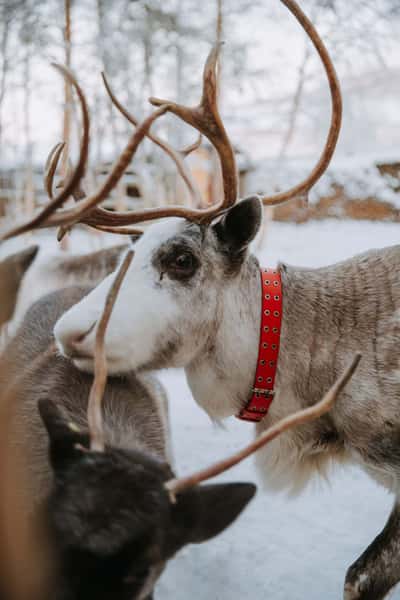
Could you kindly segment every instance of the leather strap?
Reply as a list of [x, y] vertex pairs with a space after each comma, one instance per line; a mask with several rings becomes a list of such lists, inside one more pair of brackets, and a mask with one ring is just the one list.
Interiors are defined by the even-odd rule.
[[279, 352], [282, 317], [282, 286], [280, 273], [275, 269], [261, 269], [262, 300], [261, 325], [257, 363], [254, 384], [250, 400], [237, 416], [240, 420], [258, 422], [266, 416], [274, 396], [274, 388]]

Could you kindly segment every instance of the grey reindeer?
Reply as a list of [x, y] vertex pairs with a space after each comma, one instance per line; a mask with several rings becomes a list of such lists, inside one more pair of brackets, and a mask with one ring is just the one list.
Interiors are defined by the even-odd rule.
[[105, 452], [92, 452], [89, 446], [87, 407], [93, 376], [81, 372], [69, 361], [55, 351], [52, 330], [57, 319], [88, 292], [87, 288], [71, 287], [45, 296], [31, 307], [16, 334], [2, 354], [0, 361], [2, 400], [12, 399], [12, 416], [9, 434], [15, 445], [15, 452], [27, 475], [27, 490], [33, 516], [41, 515], [46, 523], [53, 558], [49, 598], [60, 600], [152, 600], [154, 586], [169, 560], [186, 544], [203, 542], [217, 535], [232, 523], [256, 492], [253, 484], [238, 483], [197, 486], [180, 495], [173, 505], [164, 484], [173, 477], [169, 447], [170, 438], [166, 397], [160, 384], [151, 376], [128, 373], [122, 377], [108, 379], [103, 400], [103, 422], [106, 447]]
[[[151, 99], [158, 109], [139, 125], [112, 172], [114, 183], [153, 122], [168, 110], [204, 134], [215, 147], [220, 159], [223, 183], [223, 201], [205, 210], [173, 206], [124, 213], [108, 212], [96, 206], [108, 193], [104, 186], [73, 209], [58, 210], [55, 204], [29, 222], [8, 233], [10, 237], [37, 226], [46, 227], [81, 223], [127, 234], [127, 225], [173, 216], [149, 227], [135, 246], [135, 257], [129, 269], [107, 331], [106, 352], [112, 373], [123, 373], [132, 369], [141, 374], [156, 368], [183, 367], [195, 400], [216, 420], [237, 414], [248, 402], [253, 386], [258, 354], [261, 295], [260, 266], [248, 247], [259, 230], [262, 216], [262, 205], [273, 205], [306, 195], [328, 166], [337, 142], [341, 121], [341, 94], [333, 65], [318, 33], [294, 0], [281, 0], [305, 29], [323, 61], [329, 79], [332, 102], [331, 126], [322, 156], [307, 179], [290, 190], [271, 197], [250, 197], [237, 203], [237, 173], [234, 153], [217, 109], [217, 48], [210, 54], [204, 72], [201, 104], [193, 109], [163, 100]], [[364, 352], [361, 366], [330, 414], [297, 430], [285, 433], [257, 456], [261, 474], [271, 487], [301, 489], [313, 473], [325, 473], [332, 462], [356, 462], [396, 496], [394, 509], [384, 530], [346, 573], [344, 600], [381, 600], [400, 579], [400, 511], [399, 492], [400, 368], [396, 350], [400, 331], [399, 246], [367, 253], [331, 267], [313, 270], [278, 265], [282, 283], [283, 306], [280, 353], [275, 384], [275, 396], [268, 413], [257, 426], [258, 433], [297, 409], [313, 405], [357, 350]], [[58, 348], [83, 371], [92, 371], [97, 323], [110, 283], [108, 278], [79, 303], [64, 314], [54, 327]], [[77, 89], [77, 82], [66, 74]]]

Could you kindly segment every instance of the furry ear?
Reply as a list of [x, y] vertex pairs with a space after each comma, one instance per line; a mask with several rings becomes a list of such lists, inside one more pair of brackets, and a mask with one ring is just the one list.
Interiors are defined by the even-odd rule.
[[38, 405], [40, 415], [49, 435], [49, 448], [50, 460], [54, 470], [59, 470], [64, 468], [73, 461], [82, 456], [82, 449], [89, 449], [89, 435], [85, 432], [80, 431], [78, 427], [73, 423], [66, 420], [57, 406], [56, 403], [48, 399], [40, 399]]
[[174, 529], [173, 536], [175, 543], [175, 550], [187, 543], [201, 543], [219, 534], [229, 526], [240, 514], [256, 493], [256, 485], [247, 483], [230, 483], [199, 486], [177, 497], [178, 501], [174, 508]]
[[21, 273], [21, 277], [25, 272], [30, 266], [36, 257], [39, 250], [39, 245], [32, 245], [27, 248], [17, 253], [10, 256], [10, 260], [15, 264], [16, 269]]
[[10, 320], [13, 316], [18, 296], [18, 294], [22, 278], [34, 259], [40, 247], [35, 245], [6, 257], [0, 261], [0, 287], [2, 292], [2, 296], [0, 306], [0, 325]]
[[223, 216], [221, 220], [214, 225], [214, 230], [220, 242], [227, 247], [230, 252], [234, 254], [239, 254], [244, 251], [256, 235], [260, 227], [262, 219], [262, 204], [260, 199], [256, 196], [252, 196], [241, 201], [235, 205]]

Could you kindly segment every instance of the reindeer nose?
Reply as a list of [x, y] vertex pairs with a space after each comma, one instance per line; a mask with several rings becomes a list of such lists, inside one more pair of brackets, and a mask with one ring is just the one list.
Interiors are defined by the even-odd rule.
[[82, 333], [82, 331], [71, 331], [69, 330], [56, 332], [57, 340], [62, 350], [63, 354], [70, 358], [93, 358], [93, 353], [86, 349], [84, 343], [90, 333], [92, 332], [96, 325], [97, 321], [95, 321], [88, 330]]

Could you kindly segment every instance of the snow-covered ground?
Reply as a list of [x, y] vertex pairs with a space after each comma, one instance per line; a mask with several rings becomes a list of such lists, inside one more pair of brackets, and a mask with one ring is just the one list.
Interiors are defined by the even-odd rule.
[[[274, 495], [260, 488], [256, 497], [235, 524], [220, 536], [202, 545], [185, 548], [168, 566], [157, 587], [156, 597], [168, 600], [265, 600], [341, 600], [345, 571], [384, 526], [393, 499], [357, 468], [336, 471], [329, 485], [319, 481], [297, 499], [289, 499], [283, 495]], [[299, 225], [275, 223], [267, 226], [259, 254], [262, 264], [273, 265], [279, 260], [302, 266], [319, 266], [341, 260], [368, 248], [400, 243], [400, 226], [396, 224], [331, 220]], [[226, 429], [217, 428], [194, 402], [181, 371], [168, 371], [160, 375], [169, 392], [174, 446], [178, 474], [185, 474], [228, 454], [244, 445], [253, 435], [253, 426], [232, 418], [226, 424]], [[231, 481], [257, 481], [258, 476], [250, 459], [224, 475], [221, 479]], [[71, 248], [92, 251], [99, 242], [97, 237], [87, 242], [78, 231], [73, 234]], [[16, 248], [20, 242], [1, 247], [1, 254]], [[47, 253], [53, 244], [46, 233], [44, 248]], [[107, 243], [116, 243], [115, 237], [110, 236]], [[400, 598], [400, 589], [392, 597]]]
[[[205, 544], [186, 548], [169, 565], [158, 586], [156, 597], [177, 600], [265, 600], [338, 600], [342, 598], [343, 581], [346, 569], [364, 550], [383, 526], [389, 513], [392, 501], [391, 497], [355, 467], [335, 472], [329, 485], [321, 481], [295, 500], [259, 489], [257, 496], [234, 525], [219, 537]], [[327, 221], [302, 225], [273, 223], [267, 230], [260, 256], [263, 264], [270, 265], [280, 260], [299, 265], [317, 266], [337, 261], [368, 248], [400, 243], [400, 227], [394, 224]], [[216, 428], [193, 400], [181, 372], [168, 371], [161, 376], [169, 391], [175, 452], [178, 472], [183, 474], [230, 453], [247, 442], [252, 435], [252, 425], [232, 419], [226, 423], [226, 431]], [[222, 479], [234, 481], [257, 481], [257, 474], [250, 459], [225, 475]], [[392, 597], [400, 598], [400, 589]]]

